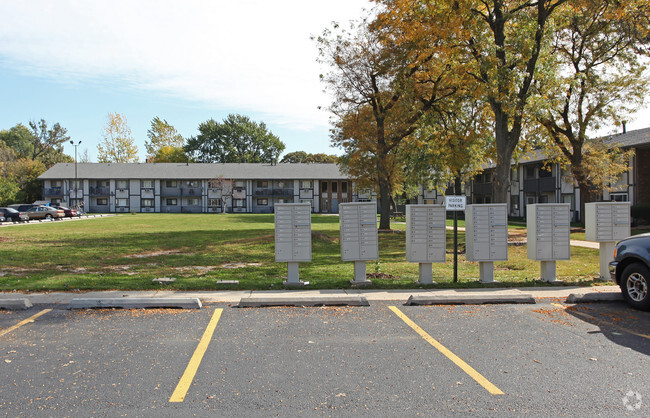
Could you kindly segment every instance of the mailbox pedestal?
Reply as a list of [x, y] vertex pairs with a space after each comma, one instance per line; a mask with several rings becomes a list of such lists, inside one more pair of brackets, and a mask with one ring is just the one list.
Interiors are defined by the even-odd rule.
[[432, 262], [445, 262], [446, 254], [446, 211], [444, 206], [438, 205], [406, 205], [406, 253], [408, 262], [415, 262], [419, 263], [419, 278], [418, 283], [423, 284], [433, 284], [432, 271]]
[[570, 204], [551, 203], [544, 204], [531, 204], [527, 206], [527, 233], [528, 237], [527, 250], [528, 259], [540, 261], [541, 280], [548, 282], [556, 282], [556, 260], [570, 260]]
[[614, 247], [616, 242], [630, 236], [630, 212], [631, 204], [628, 202], [594, 202], [585, 204], [585, 230], [586, 240], [591, 241], [595, 241], [600, 243], [600, 253], [599, 272], [601, 279], [608, 280], [609, 276], [608, 264], [613, 258]]
[[275, 212], [275, 254], [276, 262], [288, 262], [288, 267], [287, 280], [283, 282], [284, 285], [291, 286], [303, 286], [310, 283], [299, 280], [299, 261], [308, 262], [312, 260], [311, 251], [311, 204], [296, 203], [294, 204], [277, 204], [274, 206]]
[[494, 270], [493, 261], [507, 261], [507, 204], [477, 204], [466, 206], [466, 256], [469, 261], [479, 262], [480, 283], [494, 283]]
[[355, 285], [368, 285], [372, 282], [366, 278], [366, 261], [373, 260], [378, 260], [377, 206], [375, 202], [355, 202], [353, 203], [340, 203], [339, 208], [341, 253], [342, 261], [354, 261], [354, 279], [350, 282]]

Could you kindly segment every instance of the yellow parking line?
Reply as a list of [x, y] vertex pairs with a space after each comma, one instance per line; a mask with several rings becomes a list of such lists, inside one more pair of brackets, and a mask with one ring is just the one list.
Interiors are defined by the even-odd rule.
[[[650, 339], [650, 335], [639, 333], [624, 327], [619, 326], [609, 321], [599, 318], [593, 316], [586, 313], [575, 310], [571, 310], [571, 313], [575, 313], [575, 314], [584, 318], [588, 318], [596, 321], [604, 323], [613, 328], [616, 328], [627, 333], [638, 336], [643, 338]], [[569, 307], [567, 306], [556, 303], [551, 304], [555, 306], [565, 310]]]
[[502, 395], [504, 393], [474, 369], [453, 353], [432, 337], [400, 311], [396, 306], [388, 306], [392, 311], [423, 338], [459, 367], [490, 393], [493, 395]]
[[189, 388], [196, 373], [209, 344], [220, 317], [223, 310], [220, 308], [215, 310], [211, 320], [208, 325], [184, 373], [169, 400], [169, 402], [183, 402]]
[[46, 309], [22, 321], [17, 324], [2, 331], [0, 331], [0, 337], [1, 337], [24, 325], [28, 323], [34, 322], [34, 320], [43, 315], [53, 310], [51, 309]]

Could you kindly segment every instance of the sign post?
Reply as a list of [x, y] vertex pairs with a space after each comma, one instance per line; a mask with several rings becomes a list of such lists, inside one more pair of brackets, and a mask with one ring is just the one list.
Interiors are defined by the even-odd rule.
[[457, 211], [465, 211], [466, 201], [466, 196], [445, 196], [446, 211], [453, 211], [454, 217], [453, 216], [454, 224], [454, 242], [453, 265], [453, 283], [457, 282], [458, 243], [457, 236], [458, 229], [457, 222]]

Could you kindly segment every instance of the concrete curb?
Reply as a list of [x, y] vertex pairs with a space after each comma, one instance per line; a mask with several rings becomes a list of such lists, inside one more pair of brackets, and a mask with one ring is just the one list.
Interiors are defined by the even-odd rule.
[[82, 309], [105, 308], [139, 309], [144, 308], [168, 308], [191, 309], [199, 309], [203, 306], [198, 298], [78, 298], [71, 301], [66, 309]]
[[622, 293], [618, 292], [592, 292], [588, 293], [580, 294], [574, 293], [570, 294], [566, 299], [566, 303], [589, 303], [593, 302], [622, 301], [623, 299]]
[[410, 296], [405, 305], [409, 306], [422, 305], [445, 305], [468, 304], [472, 305], [479, 304], [536, 304], [535, 298], [531, 294], [508, 295], [481, 295], [473, 294], [471, 295], [414, 295]]
[[299, 306], [297, 307], [308, 306], [369, 306], [368, 300], [362, 296], [288, 296], [268, 297], [242, 297], [239, 303], [236, 307], [242, 308], [257, 307], [286, 306]]
[[8, 299], [0, 300], [0, 309], [11, 310], [25, 310], [34, 306], [28, 299], [24, 298], [18, 299]]

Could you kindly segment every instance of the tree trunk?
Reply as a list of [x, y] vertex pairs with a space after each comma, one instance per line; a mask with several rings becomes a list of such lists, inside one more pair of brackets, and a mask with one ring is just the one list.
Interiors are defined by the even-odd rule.
[[386, 230], [390, 230], [390, 189], [389, 184], [387, 180], [384, 175], [380, 174], [379, 177], [380, 220], [379, 229]]
[[493, 187], [493, 203], [507, 203], [510, 186], [510, 180], [511, 162], [513, 153], [519, 138], [518, 132], [512, 132], [508, 131], [508, 116], [502, 111], [493, 107], [495, 115], [495, 133], [497, 160], [495, 171]]
[[599, 199], [600, 190], [594, 187], [591, 182], [580, 167], [574, 168], [572, 164], [572, 172], [575, 179], [578, 184], [580, 192], [580, 222], [583, 226], [585, 223], [585, 204], [588, 203], [598, 201]]

